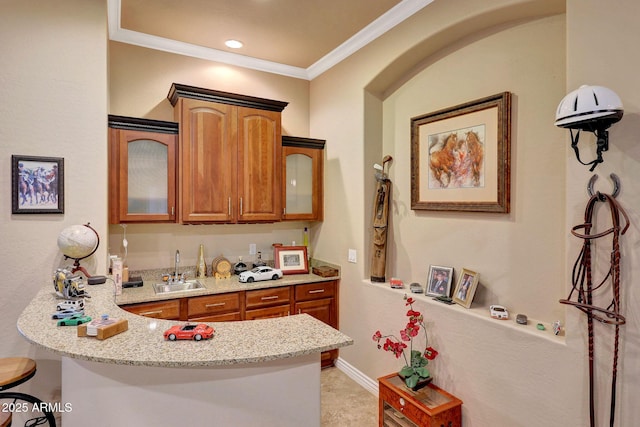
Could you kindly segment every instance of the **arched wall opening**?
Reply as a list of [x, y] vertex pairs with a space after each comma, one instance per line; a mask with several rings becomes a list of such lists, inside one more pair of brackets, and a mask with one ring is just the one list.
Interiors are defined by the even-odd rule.
[[[564, 309], [556, 303], [565, 291], [565, 248], [564, 211], [565, 151], [563, 135], [553, 126], [553, 114], [558, 101], [565, 94], [565, 27], [563, 2], [526, 2], [464, 18], [410, 47], [376, 75], [366, 86], [364, 92], [364, 212], [371, 212], [374, 204], [375, 182], [373, 165], [387, 155], [394, 157], [388, 172], [393, 183], [388, 235], [386, 277], [400, 277], [407, 284], [413, 282], [426, 283], [428, 270], [431, 265], [454, 267], [455, 272], [453, 288], [463, 267], [480, 273], [480, 284], [473, 306], [484, 310], [490, 304], [499, 303], [543, 321], [564, 320]], [[504, 91], [512, 92], [511, 213], [505, 214], [421, 211], [411, 209], [410, 118]], [[372, 213], [366, 225], [365, 260], [371, 260]], [[364, 273], [369, 277], [369, 264]]]

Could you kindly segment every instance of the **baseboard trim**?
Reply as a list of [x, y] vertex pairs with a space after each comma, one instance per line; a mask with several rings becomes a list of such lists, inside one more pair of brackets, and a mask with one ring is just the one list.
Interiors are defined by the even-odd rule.
[[340, 357], [335, 360], [335, 366], [357, 383], [377, 397], [379, 392], [378, 383], [377, 381], [370, 378]]

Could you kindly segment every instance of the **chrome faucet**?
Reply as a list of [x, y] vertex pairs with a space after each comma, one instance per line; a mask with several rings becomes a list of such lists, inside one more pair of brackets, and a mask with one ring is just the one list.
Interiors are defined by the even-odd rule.
[[179, 273], [180, 255], [179, 250], [176, 250], [175, 259], [175, 270], [174, 281], [178, 282], [179, 280]]

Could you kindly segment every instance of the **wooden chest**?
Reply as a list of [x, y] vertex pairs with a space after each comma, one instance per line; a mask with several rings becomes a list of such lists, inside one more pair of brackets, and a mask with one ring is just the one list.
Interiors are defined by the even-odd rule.
[[461, 427], [461, 411], [462, 401], [456, 397], [434, 385], [430, 384], [424, 388], [417, 391], [413, 391], [405, 386], [403, 380], [398, 377], [397, 372], [379, 379], [379, 426], [393, 426], [410, 427], [414, 426], [427, 427]]

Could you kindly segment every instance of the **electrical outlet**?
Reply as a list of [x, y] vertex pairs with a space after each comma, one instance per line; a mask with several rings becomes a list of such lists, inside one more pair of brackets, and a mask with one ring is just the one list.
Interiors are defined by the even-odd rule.
[[356, 263], [357, 261], [357, 253], [355, 249], [349, 249], [348, 252], [348, 262], [352, 263]]
[[250, 245], [249, 243], [249, 254], [252, 255], [256, 255], [257, 251], [256, 245], [255, 243], [251, 243]]

